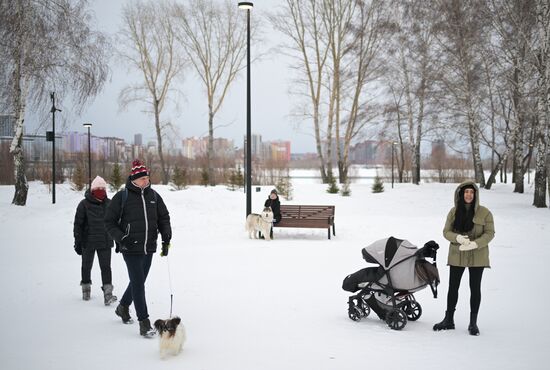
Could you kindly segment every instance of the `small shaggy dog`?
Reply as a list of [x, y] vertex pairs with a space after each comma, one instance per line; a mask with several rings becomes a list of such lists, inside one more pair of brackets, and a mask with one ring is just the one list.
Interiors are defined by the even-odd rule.
[[247, 216], [246, 223], [246, 229], [249, 234], [250, 239], [254, 234], [254, 238], [257, 239], [257, 232], [260, 232], [264, 236], [266, 240], [271, 240], [270, 235], [273, 219], [273, 213], [270, 207], [265, 207], [261, 214], [252, 213]]
[[186, 339], [186, 333], [180, 318], [177, 316], [167, 320], [163, 320], [159, 319], [155, 321], [154, 326], [159, 334], [160, 356], [163, 360], [168, 355], [178, 355], [182, 350], [183, 345]]

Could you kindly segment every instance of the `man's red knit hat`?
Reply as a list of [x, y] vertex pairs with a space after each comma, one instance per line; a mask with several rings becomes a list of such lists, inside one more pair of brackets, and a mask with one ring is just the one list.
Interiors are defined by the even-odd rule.
[[130, 174], [130, 180], [132, 181], [145, 176], [149, 176], [149, 171], [147, 167], [138, 159], [135, 159], [132, 164], [132, 168]]

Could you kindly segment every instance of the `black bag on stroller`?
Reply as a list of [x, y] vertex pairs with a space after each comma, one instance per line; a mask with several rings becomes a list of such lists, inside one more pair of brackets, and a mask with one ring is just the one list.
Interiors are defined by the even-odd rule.
[[[413, 293], [422, 289], [429, 285], [435, 298], [437, 298], [437, 286], [440, 282], [436, 264], [437, 242], [429, 241], [420, 249], [406, 240], [391, 237], [376, 241], [362, 250], [363, 258], [370, 263], [377, 263], [379, 267], [368, 267], [349, 275], [344, 279], [342, 288], [353, 293], [360, 291], [348, 299], [348, 315], [353, 321], [358, 321], [370, 314], [371, 309], [393, 329], [400, 330], [407, 324], [407, 320], [415, 321], [421, 316], [422, 310]], [[433, 263], [428, 262], [425, 258], [433, 259]]]

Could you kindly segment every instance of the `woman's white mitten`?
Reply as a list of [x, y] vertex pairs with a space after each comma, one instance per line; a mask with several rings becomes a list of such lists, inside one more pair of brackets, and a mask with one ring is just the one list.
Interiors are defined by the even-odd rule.
[[459, 246], [459, 250], [462, 251], [467, 251], [475, 249], [478, 247], [477, 243], [474, 241], [472, 241], [466, 244], [462, 244]]
[[460, 244], [468, 244], [470, 242], [469, 237], [464, 235], [458, 234], [456, 238], [456, 241]]

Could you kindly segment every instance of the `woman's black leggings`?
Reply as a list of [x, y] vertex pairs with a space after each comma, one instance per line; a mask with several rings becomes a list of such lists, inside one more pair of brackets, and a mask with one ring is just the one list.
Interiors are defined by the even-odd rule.
[[[470, 309], [471, 313], [478, 313], [481, 300], [481, 283], [484, 267], [468, 267], [469, 273], [470, 299]], [[449, 288], [447, 298], [447, 311], [454, 311], [458, 300], [458, 293], [462, 276], [466, 267], [450, 266], [449, 281]]]
[[101, 271], [101, 276], [103, 285], [112, 283], [111, 260], [111, 248], [110, 247], [106, 248], [99, 249], [87, 248], [82, 249], [81, 279], [81, 284], [86, 284], [91, 283], [91, 272], [94, 260], [94, 257], [97, 252], [100, 267]]

